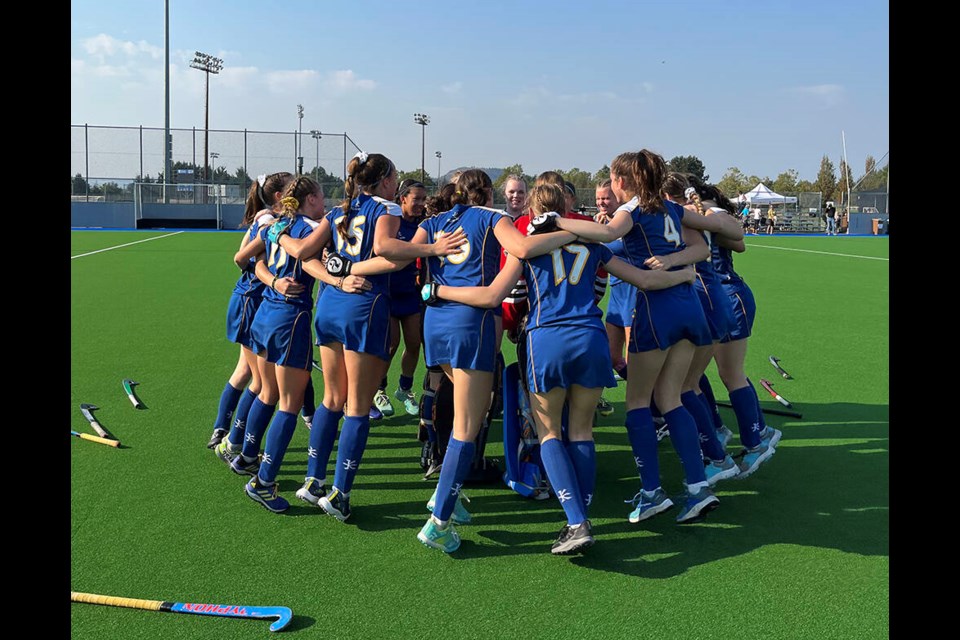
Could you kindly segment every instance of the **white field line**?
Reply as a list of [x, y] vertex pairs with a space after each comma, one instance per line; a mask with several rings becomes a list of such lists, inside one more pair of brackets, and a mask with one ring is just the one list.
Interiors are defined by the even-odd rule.
[[74, 256], [71, 256], [71, 260], [77, 258], [83, 257], [111, 250], [129, 246], [153, 240], [164, 238], [183, 233], [183, 231], [178, 231], [172, 233], [166, 234], [119, 245], [98, 250]]
[[813, 253], [818, 254], [845, 257], [876, 260], [885, 261], [889, 261], [889, 258], [865, 256], [859, 255], [838, 253], [801, 249], [764, 245], [746, 244], [747, 247], [756, 248], [764, 248]]

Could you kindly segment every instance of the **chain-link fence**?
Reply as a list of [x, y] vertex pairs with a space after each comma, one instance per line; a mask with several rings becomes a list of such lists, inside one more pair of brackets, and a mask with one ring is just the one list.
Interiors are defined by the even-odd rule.
[[347, 161], [360, 149], [347, 133], [321, 133], [317, 138], [309, 132], [270, 132], [239, 130], [170, 129], [171, 149], [171, 177], [164, 176], [164, 128], [71, 125], [71, 201], [133, 202], [136, 182], [211, 183], [234, 188], [244, 197], [256, 175], [282, 171], [301, 172], [317, 177], [328, 196], [340, 197]]

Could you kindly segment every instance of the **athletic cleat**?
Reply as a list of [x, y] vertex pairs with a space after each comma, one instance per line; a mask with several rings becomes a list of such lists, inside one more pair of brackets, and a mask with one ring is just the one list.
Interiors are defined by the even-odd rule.
[[300, 416], [308, 430], [311, 430], [312, 428], [313, 415], [309, 416], [305, 416], [301, 414], [301, 416]]
[[733, 436], [731, 430], [724, 425], [724, 426], [717, 430], [717, 436], [724, 450], [726, 450], [729, 443]]
[[744, 449], [742, 458], [739, 463], [740, 474], [736, 478], [743, 479], [748, 477], [756, 471], [762, 463], [769, 459], [775, 453], [775, 449], [769, 446], [766, 442], [761, 440], [760, 444], [752, 449]]
[[242, 455], [238, 454], [230, 463], [230, 469], [236, 474], [241, 475], [256, 476], [259, 470], [260, 464], [259, 458], [249, 462], [245, 461]]
[[674, 503], [666, 494], [661, 487], [650, 493], [644, 490], [637, 493], [632, 500], [626, 501], [637, 505], [635, 509], [629, 514], [628, 519], [630, 523], [636, 523], [654, 516], [672, 507]]
[[228, 434], [228, 430], [220, 428], [216, 428], [213, 432], [210, 439], [206, 445], [208, 449], [213, 449], [216, 445], [220, 443], [224, 437]]
[[679, 523], [686, 523], [696, 519], [717, 507], [720, 501], [709, 487], [701, 487], [697, 492], [693, 493], [687, 492], [685, 503], [683, 508], [675, 520]]
[[234, 459], [240, 455], [240, 448], [234, 451], [233, 446], [225, 437], [221, 442], [216, 445], [213, 450], [218, 458], [228, 465], [232, 463]]
[[613, 414], [615, 410], [612, 404], [610, 403], [601, 396], [597, 403], [597, 410], [600, 415], [604, 417], [607, 417]]
[[705, 468], [706, 478], [709, 485], [714, 486], [718, 481], [736, 477], [741, 471], [730, 455], [726, 455], [722, 462], [710, 461]]
[[374, 405], [383, 415], [385, 417], [389, 417], [394, 415], [394, 409], [387, 395], [384, 390], [378, 389], [373, 399]]
[[761, 441], [766, 443], [771, 448], [775, 448], [779, 442], [782, 436], [782, 432], [769, 426], [767, 426], [761, 434]]
[[566, 525], [561, 529], [557, 539], [553, 544], [551, 548], [551, 553], [555, 555], [567, 555], [583, 551], [593, 545], [595, 541], [592, 535], [590, 520], [586, 520], [578, 525]]
[[436, 523], [435, 519], [431, 516], [417, 535], [418, 540], [427, 547], [438, 549], [448, 554], [454, 552], [459, 548], [461, 541], [459, 536], [454, 526], [453, 522], [448, 522], [446, 526], [442, 527]]
[[665, 438], [669, 436], [669, 427], [665, 422], [657, 428], [656, 435], [658, 443]]
[[370, 420], [379, 420], [384, 417], [383, 413], [375, 406], [371, 406], [368, 414]]
[[[461, 492], [458, 496], [452, 513], [450, 519], [456, 524], [468, 524], [472, 521], [472, 516], [463, 505], [461, 499], [471, 502], [469, 498]], [[427, 510], [433, 513], [437, 496], [437, 487], [426, 506]]]
[[277, 493], [277, 483], [267, 486], [262, 484], [258, 476], [254, 475], [245, 485], [245, 492], [251, 499], [259, 503], [271, 512], [278, 513], [286, 511], [290, 506], [288, 501]]
[[404, 390], [399, 388], [394, 392], [394, 397], [402, 402], [405, 410], [407, 414], [412, 416], [419, 415], [419, 405], [412, 390]]
[[315, 506], [319, 506], [319, 500], [326, 495], [326, 488], [324, 484], [314, 477], [308, 477], [302, 487], [296, 491], [296, 497], [303, 501]]
[[343, 523], [351, 514], [349, 503], [349, 498], [344, 496], [338, 488], [334, 487], [328, 495], [319, 498], [319, 506], [328, 514], [333, 516]]

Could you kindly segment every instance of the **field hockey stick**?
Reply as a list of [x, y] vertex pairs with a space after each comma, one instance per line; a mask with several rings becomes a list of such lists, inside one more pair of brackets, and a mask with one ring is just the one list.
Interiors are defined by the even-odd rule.
[[114, 447], [118, 447], [120, 443], [118, 440], [99, 437], [84, 433], [81, 433], [71, 429], [71, 435], [83, 439]]
[[123, 379], [122, 384], [125, 391], [128, 397], [133, 404], [134, 408], [138, 409], [147, 409], [146, 405], [140, 400], [136, 394], [134, 387], [139, 384], [139, 383], [130, 379]]
[[187, 613], [231, 617], [264, 619], [277, 618], [269, 627], [269, 631], [279, 631], [285, 628], [292, 619], [292, 612], [290, 608], [283, 606], [270, 606], [266, 607], [212, 604], [181, 603], [120, 597], [77, 592], [71, 592], [71, 601], [76, 602], [133, 608], [165, 612]]
[[773, 397], [780, 403], [788, 408], [792, 408], [792, 404], [773, 389], [771, 383], [764, 379], [760, 379], [760, 383], [763, 388]]
[[[794, 411], [781, 410], [774, 408], [762, 408], [763, 413], [773, 415], [797, 418], [798, 419], [802, 419], [802, 414]], [[728, 402], [717, 401], [716, 404], [723, 407], [732, 408], [732, 404]]]
[[779, 365], [780, 359], [772, 355], [768, 357], [771, 364], [781, 375], [785, 379], [792, 379], [794, 378]]
[[109, 439], [116, 439], [97, 421], [92, 412], [100, 408], [96, 406], [88, 403], [84, 403], [79, 406], [83, 415], [88, 421], [92, 427], [101, 437]]

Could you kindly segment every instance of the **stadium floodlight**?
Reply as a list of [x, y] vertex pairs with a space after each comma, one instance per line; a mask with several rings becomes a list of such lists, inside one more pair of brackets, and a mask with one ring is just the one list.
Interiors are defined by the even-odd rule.
[[205, 124], [204, 129], [205, 133], [204, 146], [204, 162], [203, 177], [205, 183], [207, 179], [208, 153], [209, 119], [209, 77], [210, 73], [218, 74], [223, 69], [223, 60], [210, 54], [203, 53], [199, 51], [195, 51], [195, 56], [190, 65], [191, 68], [198, 69], [205, 72]]
[[297, 107], [298, 111], [299, 129], [296, 148], [297, 148], [297, 160], [298, 164], [297, 169], [297, 175], [302, 175], [303, 164], [302, 143], [302, 122], [304, 111], [302, 104], [298, 104]]
[[319, 184], [319, 143], [322, 136], [321, 132], [318, 130], [311, 130], [310, 132], [311, 136], [315, 139], [316, 143], [316, 160], [315, 175], [315, 179]]
[[438, 161], [438, 169], [437, 180], [436, 184], [439, 189], [441, 174], [441, 168], [440, 163], [442, 155], [441, 151], [437, 150], [435, 154]]
[[422, 130], [421, 162], [421, 182], [425, 182], [425, 127], [430, 121], [429, 115], [418, 113], [414, 113], [414, 119], [415, 123], [421, 126]]

